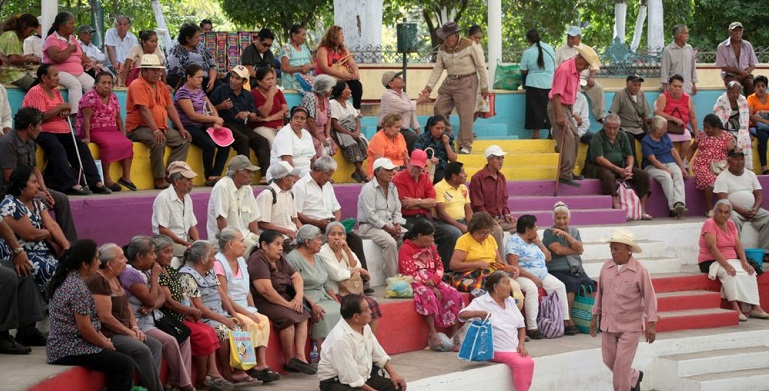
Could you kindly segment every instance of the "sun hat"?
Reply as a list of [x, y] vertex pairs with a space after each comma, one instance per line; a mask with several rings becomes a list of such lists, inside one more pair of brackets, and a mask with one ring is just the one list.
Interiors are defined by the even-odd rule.
[[411, 154], [409, 164], [422, 168], [424, 168], [427, 162], [427, 153], [420, 149], [414, 149]]
[[231, 130], [225, 127], [221, 127], [217, 129], [213, 127], [209, 127], [206, 131], [213, 141], [217, 145], [221, 147], [226, 147], [231, 145], [234, 141], [234, 137]]
[[567, 31], [567, 35], [572, 37], [581, 36], [581, 28], [577, 26], [570, 26], [570, 27]]
[[179, 173], [186, 178], [191, 179], [197, 176], [197, 175], [186, 162], [182, 161], [175, 161], [170, 163], [167, 170], [169, 175]]
[[485, 151], [484, 155], [487, 159], [492, 156], [496, 156], [499, 157], [507, 155], [509, 153], [504, 152], [498, 145], [492, 145], [488, 147], [487, 147]]
[[389, 83], [394, 79], [400, 76], [404, 73], [401, 71], [397, 72], [393, 71], [386, 71], [382, 76], [382, 85], [386, 88], [388, 88]]
[[454, 22], [449, 22], [445, 24], [440, 28], [436, 30], [436, 34], [439, 38], [444, 39], [449, 36], [453, 34], [455, 34], [459, 32], [459, 26]]
[[388, 158], [386, 158], [382, 157], [384, 158], [379, 158], [375, 160], [373, 166], [373, 170], [375, 171], [380, 168], [382, 168], [386, 170], [392, 170], [398, 167], [393, 164], [393, 162]]
[[642, 249], [633, 241], [633, 234], [629, 231], [622, 228], [616, 228], [609, 242], [612, 243], [619, 243], [627, 245], [631, 247], [631, 252], [636, 253], [642, 253]]
[[248, 157], [244, 155], [237, 155], [230, 160], [227, 166], [229, 170], [236, 170], [245, 169], [253, 172], [259, 170], [260, 167], [253, 165]]
[[600, 60], [597, 54], [593, 48], [589, 46], [585, 45], [575, 45], [574, 47], [580, 56], [587, 61], [591, 68], [596, 68], [600, 67]]
[[269, 175], [272, 179], [274, 181], [281, 179], [289, 175], [298, 176], [300, 175], [301, 170], [292, 166], [288, 162], [284, 161], [280, 161], [280, 162], [273, 164], [269, 167]]
[[161, 62], [157, 54], [145, 54], [141, 56], [141, 61], [139, 67], [141, 69], [165, 69], [165, 66]]

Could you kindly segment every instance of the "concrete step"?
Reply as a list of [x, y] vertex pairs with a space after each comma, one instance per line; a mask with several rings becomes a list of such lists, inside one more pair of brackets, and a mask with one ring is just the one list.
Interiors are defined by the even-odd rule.
[[769, 365], [760, 368], [699, 375], [685, 378], [689, 384], [685, 390], [708, 391], [721, 391], [728, 390], [751, 391], [765, 391], [769, 389]]
[[[680, 271], [680, 261], [677, 259], [661, 257], [639, 257], [638, 259], [646, 268], [651, 273], [670, 273]], [[583, 267], [587, 275], [594, 279], [598, 278], [602, 266], [607, 260], [611, 259], [609, 255], [601, 259], [583, 259]]]
[[[597, 225], [620, 224], [626, 222], [625, 213], [622, 211], [609, 208], [598, 208], [594, 209], [587, 209], [571, 210], [571, 223], [580, 226], [593, 225]], [[520, 210], [512, 213], [516, 216], [520, 216], [526, 214], [536, 216], [539, 225], [540, 223], [542, 227], [551, 225], [552, 219], [552, 210]]]
[[[556, 171], [555, 163], [552, 167], [547, 167], [546, 173], [551, 176], [543, 179], [523, 179], [512, 182], [506, 171], [503, 171], [508, 181], [508, 190], [509, 196], [553, 196], [555, 182], [554, 178]], [[558, 196], [591, 195], [598, 195], [602, 194], [600, 182], [595, 179], [586, 179], [580, 181], [581, 187], [574, 187], [560, 184], [558, 188]], [[529, 141], [539, 141], [537, 140], [526, 140]], [[509, 168], [503, 167], [504, 170]], [[469, 168], [465, 167], [466, 171]]]
[[681, 330], [710, 328], [731, 326], [735, 326], [739, 324], [738, 315], [736, 311], [727, 310], [719, 308], [712, 308], [710, 309], [695, 309], [675, 311], [668, 311], [658, 312], [660, 319], [657, 323], [656, 328], [656, 332], [663, 332]]
[[658, 311], [674, 311], [694, 309], [719, 308], [721, 303], [721, 296], [719, 292], [708, 291], [704, 290], [686, 290], [688, 291], [666, 292], [657, 294], [658, 307]]
[[[552, 209], [556, 202], [560, 201], [566, 203], [571, 210], [598, 209], [610, 209], [612, 205], [611, 196], [597, 195], [582, 195], [580, 196], [563, 196], [559, 197], [545, 196], [516, 196], [508, 198], [508, 205], [511, 211], [530, 210], [550, 210], [552, 216]], [[541, 226], [545, 226], [545, 222], [538, 222]], [[551, 218], [546, 221], [551, 221]]]
[[[520, 166], [506, 165], [501, 170], [509, 184], [512, 181], [545, 181], [550, 179], [550, 190], [549, 194], [552, 195], [553, 191], [554, 181], [551, 179], [555, 177], [557, 171], [556, 162], [554, 162], [550, 165], [538, 165]], [[485, 164], [476, 166], [468, 166], [464, 167], [469, 178], [484, 167]], [[563, 185], [559, 187], [559, 195], [563, 190], [563, 194], [575, 194], [574, 192], [570, 192], [567, 188], [573, 188], [570, 186]], [[577, 192], [576, 194], [601, 194], [590, 192]]]
[[[531, 152], [510, 154], [505, 157], [504, 167], [541, 166], [557, 166], [558, 154], [553, 153]], [[471, 154], [458, 154], [458, 161], [462, 162], [465, 166], [478, 167], [484, 167], [488, 161], [484, 155], [485, 150], [474, 147]]]
[[[583, 250], [582, 259], [610, 259], [609, 240], [612, 234], [612, 230], [604, 229], [603, 236], [594, 240], [587, 240], [581, 230], [583, 241]], [[664, 242], [658, 240], [642, 239], [635, 239], [635, 241], [644, 251], [635, 258], [639, 259], [658, 258], [674, 258], [666, 251]]]
[[529, 153], [553, 153], [554, 143], [552, 140], [541, 140], [519, 139], [501, 139], [499, 140], [476, 140], [473, 144], [473, 150], [479, 153], [483, 153], [486, 148], [491, 145], [498, 145], [506, 152], [510, 154]]
[[709, 280], [704, 273], [695, 274], [683, 273], [673, 273], [669, 274], [664, 274], [652, 275], [652, 281], [657, 294], [672, 292], [698, 290], [702, 290], [720, 292], [720, 282]]
[[664, 365], [669, 365], [675, 369], [677, 377], [687, 377], [741, 370], [748, 370], [769, 367], [769, 347], [765, 346], [758, 346], [754, 347], [747, 347], [728, 349], [718, 349], [692, 353], [678, 354], [658, 357], [664, 362]]

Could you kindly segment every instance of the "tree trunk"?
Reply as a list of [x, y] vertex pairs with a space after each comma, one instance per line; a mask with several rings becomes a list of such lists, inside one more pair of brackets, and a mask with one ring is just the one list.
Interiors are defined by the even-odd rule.
[[619, 42], [625, 44], [626, 26], [627, 4], [625, 0], [619, 0], [615, 2], [615, 16], [614, 35], [614, 39], [619, 38]]
[[163, 14], [162, 7], [159, 0], [151, 0], [152, 9], [154, 14], [157, 26], [157, 32], [160, 37], [163, 41], [165, 47], [166, 53], [171, 47], [171, 40], [170, 33]]
[[372, 63], [381, 62], [381, 45], [383, 10], [383, 0], [359, 0], [355, 1], [345, 0], [334, 0], [334, 23], [344, 29], [345, 44], [355, 55], [356, 62], [363, 63]]
[[661, 51], [664, 47], [664, 25], [663, 0], [648, 0], [648, 10], [649, 14], [648, 29], [648, 35], [647, 44], [650, 53], [656, 53]]
[[631, 51], [636, 51], [639, 46], [642, 37], [644, 24], [646, 20], [647, 14], [647, 8], [646, 4], [640, 4], [639, 9], [636, 21], [635, 29], [632, 41], [630, 47]]

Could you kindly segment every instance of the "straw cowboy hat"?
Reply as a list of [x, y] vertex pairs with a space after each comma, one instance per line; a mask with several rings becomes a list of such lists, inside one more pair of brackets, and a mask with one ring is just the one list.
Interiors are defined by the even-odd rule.
[[141, 69], [165, 69], [165, 66], [161, 62], [157, 54], [145, 54], [141, 56], [141, 61], [139, 67]]
[[636, 253], [642, 253], [642, 249], [633, 241], [633, 234], [630, 232], [622, 228], [616, 228], [609, 242], [612, 243], [619, 243], [627, 245], [631, 247], [631, 252]]
[[454, 22], [450, 22], [445, 24], [440, 28], [436, 30], [436, 34], [439, 38], [444, 39], [450, 35], [458, 33], [460, 30], [458, 25]]
[[589, 46], [585, 45], [575, 45], [574, 48], [581, 57], [587, 61], [591, 68], [595, 68], [600, 67], [600, 60], [597, 54], [593, 48]]

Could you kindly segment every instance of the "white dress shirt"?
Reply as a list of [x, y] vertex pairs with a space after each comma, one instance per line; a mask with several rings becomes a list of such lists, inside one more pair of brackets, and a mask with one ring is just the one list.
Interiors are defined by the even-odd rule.
[[227, 226], [240, 230], [245, 238], [250, 231], [249, 225], [258, 220], [261, 216], [251, 185], [245, 185], [238, 189], [231, 178], [226, 176], [219, 179], [211, 191], [207, 209], [207, 233], [209, 240], [213, 240], [219, 232], [217, 221], [218, 216], [226, 219]]
[[328, 182], [321, 188], [315, 180], [308, 174], [297, 181], [294, 185], [292, 189], [297, 212], [302, 214], [312, 219], [323, 220], [327, 220], [334, 217], [333, 212], [341, 210], [341, 206], [338, 201], [335, 195], [335, 191], [332, 184]]
[[173, 186], [171, 186], [160, 192], [153, 202], [152, 225], [152, 230], [155, 235], [160, 234], [158, 226], [162, 226], [170, 230], [181, 239], [189, 242], [189, 230], [197, 225], [197, 221], [193, 209], [192, 199], [187, 193], [182, 201], [178, 196]]
[[317, 375], [320, 381], [338, 378], [340, 383], [355, 388], [359, 388], [363, 386], [370, 376], [373, 363], [383, 369], [390, 359], [373, 334], [369, 325], [364, 326], [362, 334], [353, 329], [345, 320], [341, 319], [328, 335], [322, 345]]
[[274, 203], [272, 193], [267, 189], [263, 190], [256, 198], [259, 209], [262, 213], [258, 221], [270, 223], [289, 230], [297, 231], [297, 227], [293, 219], [297, 217], [296, 206], [293, 199], [294, 198], [290, 190], [282, 191], [277, 184], [273, 183], [269, 185], [275, 192], [277, 199]]

